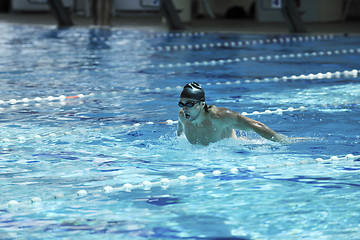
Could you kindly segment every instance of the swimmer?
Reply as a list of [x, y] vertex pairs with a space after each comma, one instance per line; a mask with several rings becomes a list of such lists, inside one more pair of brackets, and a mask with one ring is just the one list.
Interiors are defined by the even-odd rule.
[[288, 137], [275, 132], [264, 124], [260, 122], [244, 116], [239, 113], [235, 112], [223, 107], [217, 107], [213, 105], [208, 106], [205, 101], [205, 93], [200, 84], [193, 82], [184, 86], [183, 90], [180, 95], [180, 100], [178, 104], [180, 108], [179, 115], [179, 119], [177, 131], [177, 135], [179, 136], [184, 133], [188, 141], [193, 144], [207, 145], [214, 142], [227, 138], [237, 138], [235, 130], [254, 131], [262, 137], [275, 142], [289, 143]]

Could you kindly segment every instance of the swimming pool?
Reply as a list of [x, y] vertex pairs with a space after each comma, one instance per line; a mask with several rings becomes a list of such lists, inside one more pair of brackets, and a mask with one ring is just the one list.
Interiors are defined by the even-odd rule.
[[[1, 118], [0, 157], [1, 200], [0, 205], [0, 239], [9, 239], [266, 239], [360, 239], [359, 146], [360, 139], [359, 78], [359, 36], [315, 35], [311, 36], [263, 35], [243, 35], [228, 33], [157, 33], [134, 31], [75, 28], [60, 30], [50, 27], [1, 24], [2, 37], [0, 41], [0, 114]], [[270, 142], [250, 133], [238, 133], [247, 137], [248, 141], [224, 140], [205, 147], [189, 144], [184, 137], [177, 138], [175, 133], [178, 110], [177, 103], [182, 86], [191, 81], [200, 82], [205, 90], [208, 103], [227, 107], [264, 123], [276, 131], [291, 137], [305, 138], [288, 146]]]

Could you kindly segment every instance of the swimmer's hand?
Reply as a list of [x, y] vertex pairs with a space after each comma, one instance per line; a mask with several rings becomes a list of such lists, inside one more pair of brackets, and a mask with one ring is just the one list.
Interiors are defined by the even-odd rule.
[[283, 144], [290, 144], [292, 142], [290, 138], [284, 135], [280, 134], [276, 134], [275, 136], [271, 137], [271, 139], [269, 140]]
[[307, 137], [288, 137], [284, 135], [280, 134], [277, 135], [270, 140], [278, 142], [282, 144], [290, 144], [300, 142], [305, 142], [317, 140], [322, 140], [321, 138]]

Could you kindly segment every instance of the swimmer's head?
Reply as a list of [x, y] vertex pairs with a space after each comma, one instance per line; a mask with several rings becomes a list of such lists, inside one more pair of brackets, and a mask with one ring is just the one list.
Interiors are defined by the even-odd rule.
[[203, 89], [202, 90], [201, 85], [195, 82], [191, 82], [184, 86], [183, 90], [180, 95], [180, 98], [187, 98], [197, 100], [203, 102], [205, 101], [205, 93]]

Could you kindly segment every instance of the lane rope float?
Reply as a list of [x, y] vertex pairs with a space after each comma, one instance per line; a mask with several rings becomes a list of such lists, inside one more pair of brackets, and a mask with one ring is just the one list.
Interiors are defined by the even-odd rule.
[[176, 45], [160, 46], [148, 48], [148, 50], [153, 51], [172, 51], [193, 50], [202, 50], [212, 48], [231, 48], [249, 46], [259, 45], [266, 44], [273, 44], [277, 43], [280, 44], [285, 43], [306, 42], [311, 41], [330, 40], [334, 39], [335, 36], [331, 34], [327, 34], [323, 35], [305, 36], [284, 37], [280, 37], [269, 39], [250, 40], [236, 41], [230, 41], [211, 43], [188, 44], [186, 45]]

